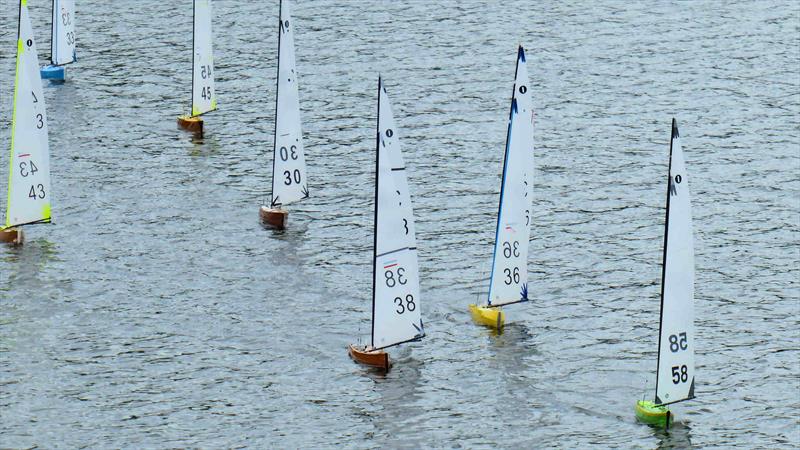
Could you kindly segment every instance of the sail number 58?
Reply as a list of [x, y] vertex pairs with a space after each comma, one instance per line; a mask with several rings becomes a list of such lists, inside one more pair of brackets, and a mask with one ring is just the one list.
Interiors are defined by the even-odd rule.
[[679, 366], [671, 366], [672, 374], [672, 380], [673, 384], [685, 383], [688, 379], [688, 369], [686, 365]]
[[678, 352], [680, 350], [686, 350], [688, 347], [688, 340], [686, 332], [681, 332], [676, 335], [674, 334], [669, 336], [670, 347], [670, 351], [674, 353]]

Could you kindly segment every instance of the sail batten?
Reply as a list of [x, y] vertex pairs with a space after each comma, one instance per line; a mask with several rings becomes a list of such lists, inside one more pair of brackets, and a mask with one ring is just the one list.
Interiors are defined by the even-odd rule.
[[217, 109], [217, 100], [214, 77], [215, 73], [212, 44], [212, 11], [211, 0], [193, 0], [193, 42], [192, 93], [191, 116], [195, 117]]
[[373, 316], [372, 347], [379, 349], [418, 339], [425, 335], [420, 310], [419, 270], [412, 207], [405, 170], [392, 170], [404, 167], [397, 130], [386, 90], [379, 78], [378, 112], [376, 146], [375, 236], [373, 267]]
[[14, 102], [12, 114], [12, 124], [5, 228], [51, 221], [51, 200], [48, 131], [45, 105], [37, 54], [26, 0], [20, 1], [14, 96]]
[[288, 1], [283, 0], [280, 5], [278, 33], [279, 37], [275, 124], [275, 134], [273, 156], [272, 207], [288, 205], [308, 197], [309, 193], [306, 174], [306, 167], [302, 137], [298, 87], [293, 33], [294, 24], [291, 18]]
[[504, 159], [503, 173], [488, 298], [486, 303], [491, 306], [499, 306], [528, 300], [527, 265], [531, 216], [533, 153], [533, 110], [524, 50], [520, 47], [518, 52], [514, 88], [511, 103]]
[[667, 185], [667, 191], [661, 295], [661, 306], [655, 403], [660, 404], [669, 404], [693, 398], [695, 373], [694, 362], [694, 255], [691, 208], [688, 181], [680, 138], [676, 122], [673, 118], [670, 149], [670, 158]]

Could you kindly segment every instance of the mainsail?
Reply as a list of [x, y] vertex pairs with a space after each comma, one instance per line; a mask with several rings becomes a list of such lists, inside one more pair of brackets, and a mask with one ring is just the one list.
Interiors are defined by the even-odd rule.
[[288, 1], [282, 1], [280, 5], [277, 95], [276, 104], [272, 194], [271, 207], [286, 205], [309, 196], [306, 175], [306, 168], [302, 140], [297, 74], [295, 68], [295, 54], [293, 32], [294, 24], [290, 18]]
[[7, 205], [5, 228], [28, 224], [49, 222], [51, 217], [51, 201], [48, 130], [43, 91], [36, 49], [26, 0], [21, 0], [20, 7], [13, 111]]
[[496, 306], [528, 300], [527, 277], [527, 266], [531, 215], [533, 153], [533, 110], [524, 50], [519, 46], [514, 88], [509, 119], [500, 202], [497, 223], [494, 253], [488, 301], [489, 305]]
[[76, 62], [75, 16], [75, 7], [74, 0], [53, 0], [52, 15], [51, 59], [52, 65], [63, 65]]
[[212, 15], [211, 0], [194, 0], [193, 29], [193, 62], [192, 85], [192, 116], [197, 116], [216, 109], [217, 105], [214, 77], [214, 67], [212, 47], [212, 38], [211, 21]]
[[689, 399], [694, 397], [694, 284], [694, 257], [691, 210], [688, 181], [677, 123], [673, 118], [671, 140], [664, 245], [664, 256], [662, 273], [661, 314], [659, 337], [659, 347], [655, 404], [667, 404]]
[[420, 310], [419, 269], [413, 223], [413, 212], [397, 132], [386, 91], [379, 78], [379, 86], [376, 165], [376, 189], [373, 286], [373, 315], [372, 346], [378, 349], [421, 338], [424, 334]]

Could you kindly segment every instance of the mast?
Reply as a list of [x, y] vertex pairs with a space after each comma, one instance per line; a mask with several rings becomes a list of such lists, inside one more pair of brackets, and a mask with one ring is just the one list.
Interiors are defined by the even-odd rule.
[[[509, 147], [511, 136], [512, 122], [512, 118], [516, 108], [515, 96], [516, 92], [516, 80], [519, 69], [519, 57], [522, 47], [520, 46], [518, 50], [517, 60], [515, 66], [515, 74], [514, 76], [515, 82], [512, 88], [512, 92], [507, 131], [507, 137], [504, 155], [503, 174], [501, 182], [501, 189], [498, 209], [495, 240], [495, 245], [493, 251], [493, 258], [492, 269], [490, 273], [490, 284], [492, 281], [495, 263], [494, 259], [496, 258], [498, 241], [499, 241], [499, 233], [501, 222], [502, 203], [505, 186], [506, 174], [508, 159]], [[487, 294], [487, 305], [491, 306], [491, 288]]]
[[377, 239], [378, 223], [378, 203], [379, 181], [380, 129], [380, 102], [382, 82], [380, 74], [378, 84], [378, 97], [376, 123], [376, 152], [375, 175], [374, 219], [373, 236], [373, 269], [372, 306], [371, 345], [375, 348], [375, 312], [376, 290], [377, 256], [377, 249], [378, 243]]
[[55, 52], [57, 35], [56, 31], [57, 17], [56, 0], [52, 0], [51, 27], [51, 65], [57, 65], [57, 62], [55, 58]]
[[282, 10], [282, 0], [279, 0], [279, 23], [277, 63], [275, 99], [274, 131], [273, 155], [272, 168], [272, 176], [271, 207], [275, 207], [275, 182], [276, 178], [275, 171], [275, 163], [278, 156], [277, 136], [278, 132], [277, 128], [278, 110], [279, 105], [278, 101], [279, 97], [280, 75], [281, 38], [283, 25]]
[[194, 66], [195, 51], [196, 25], [196, 4], [197, 0], [193, 0], [192, 30], [192, 45], [191, 62], [192, 82], [190, 92], [190, 111], [194, 113], [194, 86], [195, 82], [194, 71], [195, 73]]
[[661, 352], [661, 337], [663, 325], [664, 301], [664, 293], [666, 269], [669, 226], [670, 198], [670, 193], [672, 181], [671, 177], [672, 163], [673, 141], [678, 133], [675, 119], [673, 117], [670, 141], [668, 171], [668, 180], [666, 194], [666, 205], [665, 222], [663, 244], [662, 273], [660, 297], [659, 331], [656, 378], [656, 392], [658, 392], [658, 376], [660, 368]]
[[[492, 270], [490, 274], [490, 283], [491, 285], [494, 273], [495, 261], [497, 253], [497, 247], [499, 240], [499, 234], [500, 230], [502, 209], [505, 186], [507, 168], [512, 125], [512, 117], [517, 107], [514, 97], [515, 88], [512, 92], [512, 98], [507, 129], [507, 135], [506, 148], [504, 153], [503, 176], [502, 174], [501, 185], [500, 199], [499, 201], [496, 228], [495, 243], [493, 251], [493, 255]], [[487, 305], [491, 306], [491, 287], [487, 295]]]

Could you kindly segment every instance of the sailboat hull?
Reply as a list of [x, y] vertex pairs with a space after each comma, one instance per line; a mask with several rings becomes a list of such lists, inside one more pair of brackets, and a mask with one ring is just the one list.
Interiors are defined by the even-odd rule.
[[650, 401], [641, 400], [636, 402], [635, 410], [636, 416], [639, 421], [646, 424], [665, 428], [669, 426], [668, 420], [669, 422], [671, 414], [667, 406], [659, 406]]
[[188, 131], [198, 133], [203, 133], [203, 121], [200, 117], [182, 116], [178, 116], [177, 122], [179, 127]]
[[55, 81], [65, 81], [65, 67], [61, 66], [49, 65], [40, 69], [40, 74], [42, 79], [47, 79]]
[[0, 231], [0, 242], [17, 245], [21, 245], [24, 241], [24, 235], [22, 229], [18, 228], [11, 228]]
[[391, 365], [388, 354], [381, 350], [372, 350], [370, 351], [365, 348], [361, 349], [352, 344], [348, 346], [348, 351], [349, 355], [355, 362], [383, 370], [388, 371]]
[[473, 319], [476, 323], [493, 328], [500, 329], [504, 326], [505, 316], [504, 312], [498, 307], [494, 308], [478, 306], [474, 304], [470, 304], [469, 309]]
[[260, 209], [259, 214], [262, 224], [281, 230], [285, 228], [288, 221], [288, 210], [269, 208], [263, 205]]

